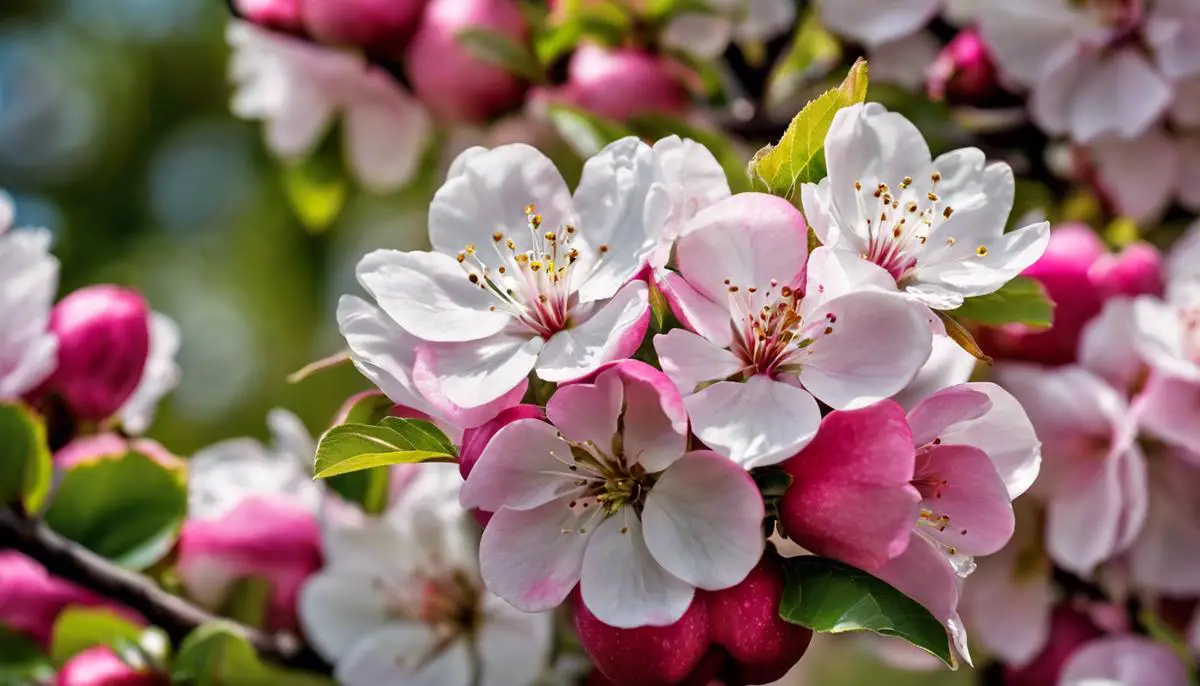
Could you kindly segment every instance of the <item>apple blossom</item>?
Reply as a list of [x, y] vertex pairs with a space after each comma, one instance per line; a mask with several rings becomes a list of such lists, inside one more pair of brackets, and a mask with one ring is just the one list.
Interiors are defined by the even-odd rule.
[[517, 5], [510, 0], [429, 0], [415, 33], [405, 52], [406, 72], [416, 94], [438, 118], [456, 121], [478, 122], [485, 120], [519, 104], [525, 88], [518, 78], [498, 66], [481, 61], [460, 41], [459, 32], [469, 29], [485, 29], [522, 42], [528, 31], [523, 15]]
[[55, 681], [55, 686], [167, 686], [170, 682], [166, 675], [157, 672], [147, 666], [136, 666], [128, 663], [120, 657], [107, 645], [96, 645], [80, 652], [67, 660], [59, 672]]
[[531, 686], [548, 663], [551, 645], [552, 618], [548, 615], [521, 613], [483, 589], [478, 576], [475, 536], [465, 512], [453, 502], [460, 478], [454, 465], [421, 464], [419, 474], [385, 518], [364, 523], [361, 527], [329, 531], [325, 541], [327, 566], [307, 583], [301, 593], [300, 612], [305, 632], [315, 649], [335, 664], [335, 678], [347, 686], [375, 686], [386, 682], [433, 686]]
[[681, 81], [664, 58], [635, 48], [608, 48], [588, 43], [579, 46], [570, 59], [566, 84], [550, 94], [552, 99], [556, 98], [601, 116], [620, 121], [651, 113], [683, 114], [688, 105], [688, 95]]
[[267, 147], [277, 156], [294, 161], [314, 153], [337, 116], [343, 117], [344, 146], [348, 167], [365, 187], [375, 192], [391, 192], [408, 182], [415, 174], [432, 131], [432, 122], [424, 107], [405, 91], [381, 68], [368, 65], [364, 58], [265, 30], [244, 22], [231, 22], [226, 37], [233, 51], [228, 72], [235, 88], [231, 103], [232, 112], [239, 118], [264, 121]]
[[1111, 636], [1092, 641], [1073, 653], [1063, 666], [1058, 683], [1062, 686], [1090, 686], [1097, 684], [1116, 686], [1187, 686], [1191, 681], [1187, 668], [1169, 647], [1145, 637], [1135, 636]]
[[764, 43], [786, 32], [795, 25], [797, 13], [796, 3], [792, 0], [707, 0], [708, 12], [682, 12], [672, 17], [663, 32], [661, 39], [664, 45], [685, 52], [702, 59], [717, 59], [733, 40], [742, 45]]
[[0, 399], [13, 399], [32, 391], [52, 373], [55, 365], [57, 342], [49, 327], [52, 306], [58, 283], [59, 261], [50, 254], [51, 234], [43, 229], [10, 231], [15, 211], [10, 198], [0, 190], [0, 307], [0, 320], [5, 324], [0, 330]]
[[676, 136], [669, 136], [656, 142], [653, 147], [669, 196], [671, 208], [657, 247], [650, 259], [650, 265], [656, 269], [664, 268], [671, 259], [675, 241], [684, 227], [701, 210], [731, 195], [729, 184], [723, 169], [711, 151], [696, 141]]
[[682, 399], [665, 374], [639, 361], [623, 361], [602, 369], [593, 381], [562, 386], [546, 405], [548, 423], [535, 419], [516, 420], [498, 431], [479, 457], [461, 493], [462, 506], [494, 512], [479, 547], [482, 574], [487, 587], [523, 611], [541, 611], [557, 607], [578, 583], [583, 603], [600, 621], [619, 628], [672, 624], [685, 614], [697, 588], [717, 591], [743, 580], [761, 557], [763, 504], [755, 484], [741, 468], [714, 451], [687, 451], [687, 420]]
[[1015, 184], [1011, 167], [1001, 162], [987, 164], [983, 152], [974, 148], [959, 149], [932, 159], [922, 134], [909, 120], [873, 102], [844, 108], [837, 113], [824, 143], [829, 175], [818, 184], [805, 184], [802, 190], [804, 211], [821, 242], [837, 251], [859, 256], [886, 269], [904, 293], [936, 310], [949, 310], [960, 306], [965, 298], [993, 293], [1039, 258], [1045, 250], [1050, 229], [1044, 221], [1005, 234], [1005, 225], [1012, 206]]
[[641, 271], [658, 242], [671, 206], [652, 148], [632, 137], [614, 142], [587, 162], [573, 198], [551, 160], [529, 146], [514, 144], [488, 150], [476, 147], [461, 154], [431, 204], [429, 226], [433, 252], [374, 251], [358, 264], [358, 279], [388, 317], [421, 343], [416, 347], [415, 375], [436, 379], [446, 400], [462, 408], [477, 408], [513, 392], [533, 370], [545, 381], [562, 382], [583, 377], [605, 363], [632, 355], [639, 345], [649, 324], [650, 310], [646, 283], [631, 279]]
[[1042, 633], [1041, 647], [1028, 658], [1020, 661], [1009, 661], [1004, 671], [1003, 686], [1041, 686], [1061, 683], [1059, 678], [1066, 663], [1081, 647], [1101, 637], [1103, 633], [1085, 613], [1066, 605], [1059, 605], [1047, 618], [1047, 625]]
[[[803, 216], [784, 199], [757, 193], [745, 193], [723, 200], [699, 212], [684, 229], [676, 247], [679, 271], [660, 278], [661, 288], [685, 327], [655, 337], [654, 344], [663, 368], [683, 394], [695, 433], [706, 445], [748, 468], [777, 463], [793, 455], [813, 437], [821, 420], [817, 399], [836, 408], [860, 407], [896, 393], [909, 383], [930, 354], [931, 329], [920, 309], [897, 296], [886, 272], [856, 258], [844, 259], [823, 246], [807, 257], [807, 233]], [[890, 332], [886, 345], [873, 334], [881, 329]], [[807, 291], [799, 290], [807, 277]]]
[[116, 414], [132, 396], [142, 378], [149, 357], [150, 339], [150, 311], [144, 298], [134, 290], [108, 285], [96, 285], [80, 289], [63, 298], [51, 312], [50, 327], [58, 340], [57, 368], [48, 383], [50, 391], [62, 399], [76, 418], [86, 421], [104, 420]]

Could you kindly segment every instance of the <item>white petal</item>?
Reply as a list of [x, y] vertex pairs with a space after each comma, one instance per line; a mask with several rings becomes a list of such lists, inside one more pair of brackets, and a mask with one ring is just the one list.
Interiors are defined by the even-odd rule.
[[686, 454], [662, 473], [646, 500], [642, 515], [649, 552], [664, 568], [688, 583], [706, 590], [718, 590], [738, 584], [760, 560], [764, 545], [761, 530], [764, 512], [761, 496], [750, 475], [728, 459], [710, 451], [697, 451]]
[[350, 575], [324, 570], [310, 578], [301, 591], [298, 602], [298, 614], [308, 641], [326, 659], [335, 661], [342, 657], [358, 642], [386, 625], [389, 621], [386, 607], [377, 594], [363, 591], [370, 588], [370, 577], [365, 575]]
[[547, 229], [577, 223], [568, 188], [551, 160], [535, 149], [525, 144], [512, 144], [475, 154], [458, 165], [458, 174], [448, 179], [435, 195], [429, 214], [430, 239], [435, 250], [451, 256], [463, 250], [467, 244], [475, 244], [485, 262], [492, 257], [493, 232], [499, 231], [514, 241], [518, 253], [533, 248], [525, 211], [528, 205], [534, 204]]
[[1090, 146], [1091, 157], [1100, 183], [1118, 211], [1140, 223], [1150, 223], [1158, 220], [1168, 206], [1181, 179], [1182, 160], [1179, 147], [1160, 129], [1154, 127], [1141, 137], [1130, 139], [1110, 137], [1097, 141]]
[[1070, 102], [1069, 126], [1072, 137], [1081, 143], [1094, 140], [1107, 133], [1114, 133], [1127, 138], [1140, 135], [1164, 112], [1172, 98], [1171, 86], [1137, 50], [1125, 49], [1105, 59], [1101, 59], [1076, 86]]
[[976, 366], [976, 359], [948, 336], [934, 335], [932, 341], [932, 351], [929, 359], [906, 388], [892, 398], [907, 409], [911, 409], [922, 399], [942, 389], [966, 382], [971, 376]]
[[692, 585], [674, 576], [662, 567], [648, 551], [641, 520], [627, 507], [606, 520], [599, 526], [589, 542], [585, 553], [580, 588], [583, 600], [589, 610], [604, 623], [619, 628], [631, 628], [648, 625], [663, 626], [672, 624], [681, 618], [691, 604], [695, 589]]
[[870, 0], [838, 0], [834, 2], [825, 2], [820, 5], [821, 17], [824, 24], [835, 32], [868, 45], [874, 45], [904, 37], [922, 27], [939, 9], [940, 3], [936, 0], [893, 0], [889, 2], [881, 2]]
[[963, 445], [975, 447], [987, 453], [1004, 483], [1010, 498], [1015, 499], [1031, 487], [1041, 470], [1041, 444], [1030, 420], [1020, 402], [1003, 388], [988, 382], [963, 384], [963, 387], [987, 395], [992, 405], [983, 416], [954, 424], [938, 434], [944, 445]]
[[1103, 310], [1084, 326], [1078, 348], [1078, 358], [1079, 364], [1108, 381], [1114, 388], [1129, 388], [1142, 373], [1144, 366], [1139, 352], [1133, 300], [1125, 298], [1115, 298], [1105, 303]]
[[943, 288], [968, 298], [995, 292], [1042, 256], [1049, 241], [1049, 223], [1042, 222], [1011, 231], [998, 236], [989, 232], [981, 236], [977, 225], [967, 225], [955, 216], [930, 234], [930, 244], [944, 245], [952, 237], [956, 240], [953, 246], [940, 249], [927, 266], [921, 264], [915, 272], [915, 278], [923, 285]]
[[893, 84], [911, 91], [919, 91], [925, 83], [926, 73], [938, 56], [943, 46], [929, 31], [919, 31], [888, 42], [877, 44], [870, 48], [868, 55], [872, 80], [878, 83]]
[[489, 310], [497, 301], [493, 295], [470, 281], [462, 266], [451, 256], [430, 252], [404, 252], [392, 250], [377, 250], [366, 255], [358, 264], [357, 275], [360, 282], [371, 294], [382, 309], [407, 331], [424, 340], [441, 342], [481, 340], [499, 332], [512, 320], [509, 314]]
[[743, 365], [735, 354], [710, 342], [701, 336], [682, 329], [673, 329], [667, 333], [654, 336], [654, 344], [662, 369], [671, 379], [685, 396], [695, 393], [698, 386], [705, 382], [716, 381], [728, 378], [740, 370]]
[[51, 311], [58, 285], [59, 261], [49, 253], [51, 236], [48, 230], [36, 229], [4, 233], [0, 237], [0, 274], [4, 275], [0, 285], [0, 320], [5, 323], [0, 329], [0, 398], [16, 398], [32, 390], [53, 372], [56, 362], [57, 338], [48, 331]]
[[415, 174], [433, 131], [431, 118], [421, 103], [400, 89], [390, 77], [380, 72], [373, 72], [359, 99], [347, 108], [344, 124], [348, 158], [351, 166], [365, 187], [377, 193], [391, 192], [407, 183]]
[[175, 359], [180, 347], [180, 332], [177, 324], [170, 318], [160, 312], [153, 312], [150, 321], [150, 351], [142, 377], [135, 391], [119, 412], [123, 428], [131, 434], [138, 435], [145, 433], [153, 422], [159, 402], [178, 385], [180, 378], [180, 369]]
[[[809, 226], [823, 246], [838, 247], [842, 234], [840, 227], [841, 221], [831, 193], [829, 178], [825, 177], [818, 183], [804, 183], [801, 189], [802, 206]], [[851, 233], [849, 240], [853, 240], [860, 249], [866, 246], [859, 235]]]
[[717, 59], [729, 45], [733, 31], [733, 24], [726, 18], [711, 14], [691, 13], [682, 13], [672, 18], [661, 35], [661, 40], [664, 46], [683, 51], [701, 59]]
[[1030, 86], [1045, 78], [1051, 65], [1073, 57], [1074, 43], [1080, 34], [1099, 29], [1089, 15], [1060, 0], [1049, 2], [1042, 0], [1014, 0], [1010, 2], [985, 2], [980, 5], [979, 24], [980, 32], [998, 66], [1005, 74], [1023, 85]]
[[565, 501], [556, 501], [531, 510], [520, 511], [504, 508], [494, 514], [484, 531], [480, 546], [481, 573], [487, 588], [519, 609], [528, 612], [547, 611], [560, 605], [579, 581], [585, 550], [595, 528], [595, 515], [577, 516]]
[[1183, 347], [1185, 334], [1177, 309], [1154, 298], [1140, 297], [1135, 300], [1133, 312], [1138, 352], [1153, 366], [1167, 374], [1193, 380], [1200, 379], [1200, 367], [1190, 359]]
[[497, 597], [487, 593], [483, 610], [485, 617], [476, 634], [475, 645], [480, 657], [482, 676], [479, 686], [502, 686], [534, 684], [539, 674], [548, 667], [553, 638], [554, 615], [550, 613], [525, 613], [515, 609]]
[[[673, 243], [687, 223], [702, 209], [730, 196], [730, 189], [724, 170], [711, 152], [701, 144], [689, 139], [681, 139], [677, 136], [669, 136], [656, 142], [653, 149], [670, 197], [671, 211], [652, 260], [652, 266], [663, 267], [669, 260]], [[678, 21], [682, 18], [672, 21], [672, 26]]]
[[505, 506], [511, 509], [527, 510], [555, 501], [564, 495], [577, 489], [568, 466], [573, 463], [571, 448], [558, 434], [558, 430], [550, 424], [537, 419], [520, 419], [501, 428], [486, 446], [462, 488], [459, 499], [463, 507], [495, 511]]
[[382, 310], [357, 297], [346, 295], [339, 300], [337, 315], [340, 332], [346, 340], [355, 367], [395, 403], [423, 411], [428, 409], [412, 378], [412, 370], [416, 357], [416, 347], [421, 342], [391, 320]]
[[[442, 382], [442, 389], [447, 399], [459, 407], [470, 408], [484, 405], [506, 394], [523, 382], [533, 368], [544, 345], [543, 339], [501, 333], [486, 339], [452, 343], [431, 343], [424, 346], [421, 353], [428, 351], [429, 368]], [[418, 359], [424, 361], [427, 355], [421, 354]]]
[[612, 299], [599, 305], [599, 309], [583, 322], [554, 334], [546, 343], [537, 362], [537, 374], [543, 380], [559, 383], [584, 377], [605, 363], [631, 356], [641, 344], [649, 325], [650, 309], [647, 285], [641, 281], [633, 281], [624, 286]]
[[580, 262], [575, 266], [584, 276], [578, 292], [581, 302], [588, 302], [610, 298], [642, 268], [657, 245], [671, 209], [670, 198], [654, 153], [650, 147], [635, 137], [627, 137], [610, 144], [586, 162], [573, 201], [580, 218], [580, 229], [576, 240], [582, 244]]
[[467, 643], [460, 639], [442, 647], [429, 625], [415, 622], [391, 624], [368, 635], [347, 653], [338, 656], [335, 675], [339, 683], [345, 686], [373, 686], [402, 683], [408, 686], [470, 686], [473, 682], [473, 660]]
[[745, 382], [721, 381], [685, 398], [694, 433], [708, 446], [747, 469], [776, 464], [793, 456], [815, 436], [820, 422], [820, 410], [812, 396], [804, 390], [762, 375], [755, 375]]

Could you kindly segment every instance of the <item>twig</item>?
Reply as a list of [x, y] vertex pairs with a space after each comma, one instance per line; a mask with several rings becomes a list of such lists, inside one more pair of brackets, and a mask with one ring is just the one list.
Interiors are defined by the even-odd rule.
[[162, 629], [177, 647], [196, 628], [211, 622], [223, 622], [237, 627], [262, 660], [284, 667], [329, 675], [332, 667], [295, 636], [289, 633], [269, 633], [241, 625], [213, 614], [180, 597], [167, 592], [146, 576], [122, 568], [52, 531], [44, 524], [24, 517], [9, 507], [1, 507], [0, 512], [0, 548], [11, 548], [23, 553], [45, 566], [50, 573], [77, 584], [140, 613], [149, 623]]

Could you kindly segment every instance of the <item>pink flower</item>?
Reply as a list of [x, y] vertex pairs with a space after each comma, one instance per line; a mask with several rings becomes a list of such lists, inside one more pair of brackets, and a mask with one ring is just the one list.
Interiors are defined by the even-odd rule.
[[1061, 683], [1059, 678], [1065, 664], [1080, 647], [1100, 637], [1104, 634], [1085, 614], [1065, 605], [1059, 605], [1047, 619], [1047, 625], [1042, 635], [1043, 645], [1026, 660], [1009, 663], [1004, 672], [1004, 686], [1043, 686]]
[[52, 636], [53, 625], [60, 612], [71, 606], [107, 607], [135, 619], [130, 613], [85, 589], [49, 574], [41, 564], [15, 551], [0, 551], [0, 624], [30, 636], [45, 648], [49, 648]]
[[[1168, 448], [1155, 455], [1148, 465], [1149, 497], [1144, 527], [1128, 551], [1127, 564], [1130, 579], [1137, 588], [1175, 597], [1200, 595], [1200, 510], [1200, 457], [1192, 453]], [[1200, 417], [1194, 409], [1189, 421], [1195, 423]]]
[[932, 99], [939, 100], [946, 98], [953, 102], [979, 103], [996, 94], [999, 89], [998, 76], [986, 46], [975, 29], [966, 29], [958, 33], [945, 47], [927, 73], [927, 89]]
[[[684, 396], [695, 434], [707, 445], [747, 468], [781, 463], [813, 439], [821, 420], [817, 399], [838, 409], [862, 407], [902, 390], [930, 356], [931, 332], [923, 310], [896, 295], [893, 279], [883, 270], [858, 258], [818, 248], [808, 260], [806, 224], [800, 212], [782, 198], [750, 192], [723, 200], [699, 212], [684, 228], [675, 248], [679, 270], [660, 279], [662, 290], [687, 329], [677, 329], [655, 337], [654, 344], [663, 368]], [[881, 329], [890, 332], [885, 344], [874, 334]]]
[[301, 15], [301, 7], [303, 0], [235, 0], [234, 5], [237, 12], [245, 19], [255, 24], [288, 31], [300, 30], [302, 26]]
[[1148, 243], [1138, 242], [1126, 246], [1119, 254], [1104, 254], [1094, 263], [1089, 271], [1089, 278], [1095, 283], [1103, 298], [1126, 296], [1150, 295], [1162, 297], [1164, 288], [1163, 277], [1162, 256], [1158, 249]]
[[644, 114], [681, 114], [686, 111], [689, 101], [687, 92], [664, 58], [633, 48], [607, 48], [591, 44], [580, 45], [570, 59], [566, 84], [557, 95], [567, 102], [606, 118], [622, 121]]
[[518, 41], [525, 41], [528, 30], [524, 18], [516, 5], [509, 0], [430, 0], [417, 30], [405, 53], [406, 72], [419, 99], [440, 118], [458, 121], [478, 122], [499, 114], [519, 103], [525, 88], [518, 78], [500, 67], [481, 62], [461, 42], [458, 34], [465, 29], [482, 29], [500, 33]]
[[219, 607], [236, 580], [256, 578], [265, 580], [271, 584], [271, 599], [265, 627], [272, 630], [293, 630], [297, 629], [296, 603], [302, 584], [322, 566], [321, 532], [313, 513], [296, 503], [264, 497], [252, 497], [243, 501], [221, 517], [214, 519], [191, 519], [183, 526], [178, 545], [178, 571], [191, 597], [210, 607]]
[[49, 383], [50, 389], [62, 398], [79, 420], [100, 421], [114, 415], [134, 393], [142, 377], [149, 354], [150, 342], [150, 312], [143, 297], [133, 290], [109, 285], [98, 285], [77, 290], [61, 300], [52, 311], [50, 327], [59, 340], [57, 368]]
[[399, 54], [399, 49], [413, 32], [426, 4], [426, 0], [296, 0], [301, 8], [304, 25], [313, 36], [323, 42], [348, 45], [377, 50], [385, 54]]
[[67, 661], [57, 675], [56, 686], [166, 686], [169, 682], [166, 676], [144, 667], [136, 667], [127, 663], [115, 654], [111, 648], [101, 645], [84, 650]]
[[562, 386], [546, 405], [549, 423], [534, 419], [518, 420], [502, 428], [488, 444], [464, 485], [461, 497], [462, 506], [496, 512], [484, 532], [479, 555], [486, 586], [519, 609], [531, 612], [556, 608], [579, 583], [582, 600], [603, 623], [622, 628], [675, 623], [687, 610], [697, 589], [718, 590], [742, 581], [761, 557], [763, 504], [753, 481], [740, 467], [712, 451], [687, 451], [687, 419], [682, 400], [665, 375], [642, 362], [624, 361], [602, 369], [591, 382]]
[[1187, 686], [1191, 681], [1188, 671], [1170, 647], [1140, 636], [1113, 636], [1094, 641], [1073, 653], [1063, 667], [1058, 683], [1062, 686], [1088, 686], [1099, 683], [1114, 686]]

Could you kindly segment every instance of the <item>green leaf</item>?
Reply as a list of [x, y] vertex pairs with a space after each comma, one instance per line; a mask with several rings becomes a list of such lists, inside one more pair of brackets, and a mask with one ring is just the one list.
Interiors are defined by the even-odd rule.
[[558, 104], [548, 105], [547, 115], [551, 123], [562, 138], [579, 156], [586, 159], [595, 155], [609, 143], [632, 134], [630, 130], [621, 124], [599, 117], [576, 108]]
[[[327, 485], [348, 501], [357, 504], [368, 514], [380, 514], [387, 506], [389, 479], [389, 471], [387, 467], [377, 467], [329, 477], [326, 481]], [[395, 404], [383, 393], [366, 393], [361, 396], [349, 407], [340, 423], [366, 424], [375, 425], [389, 415]]]
[[287, 167], [283, 170], [283, 185], [289, 204], [306, 229], [311, 233], [323, 233], [341, 213], [348, 194], [348, 184], [339, 163], [323, 150], [312, 157]]
[[471, 28], [458, 31], [456, 38], [470, 53], [480, 60], [500, 67], [505, 70], [533, 82], [542, 82], [545, 78], [544, 72], [537, 58], [528, 46], [502, 33], [480, 28]]
[[49, 658], [42, 652], [35, 641], [24, 635], [0, 625], [0, 685], [25, 686], [31, 684], [52, 683], [55, 675], [55, 669]]
[[720, 132], [695, 126], [677, 117], [664, 114], [646, 114], [633, 118], [630, 123], [634, 133], [645, 139], [655, 140], [674, 135], [694, 140], [705, 146], [714, 156], [721, 165], [733, 192], [737, 193], [750, 190], [751, 184], [744, 161], [744, 155], [727, 136]]
[[839, 633], [859, 631], [871, 631], [882, 635], [901, 638], [939, 658], [954, 670], [958, 666], [945, 629], [927, 609], [885, 582], [858, 569], [833, 560], [812, 556], [788, 558], [785, 562], [785, 586], [780, 603], [780, 616], [787, 621], [822, 633]]
[[815, 5], [810, 4], [794, 35], [792, 43], [785, 54], [777, 63], [768, 81], [768, 101], [775, 103], [785, 102], [795, 95], [800, 87], [823, 77], [842, 57], [841, 43], [821, 24]]
[[234, 624], [215, 622], [197, 628], [184, 640], [171, 667], [171, 683], [186, 686], [333, 686], [331, 680], [305, 672], [281, 670], [260, 661], [254, 650]]
[[143, 630], [128, 620], [109, 610], [79, 607], [70, 607], [61, 613], [56, 620], [53, 627], [50, 656], [56, 665], [61, 665], [71, 658], [87, 649], [100, 645], [114, 647], [120, 640], [135, 644], [140, 641]]
[[50, 488], [52, 472], [51, 456], [47, 444], [46, 431], [41, 419], [27, 407], [18, 403], [0, 404], [0, 505], [21, 500], [26, 510], [32, 512], [39, 511]]
[[826, 165], [824, 157], [824, 141], [836, 114], [841, 109], [864, 101], [868, 82], [868, 69], [866, 61], [860, 58], [852, 67], [847, 77], [839, 87], [826, 92], [805, 106], [793, 120], [778, 143], [759, 150], [749, 164], [749, 174], [756, 188], [787, 199], [796, 206], [800, 206], [800, 188], [805, 183], [816, 183], [826, 176]]
[[1018, 323], [1038, 327], [1049, 327], [1052, 323], [1055, 304], [1049, 298], [1042, 284], [1033, 278], [1018, 276], [993, 293], [965, 299], [964, 304], [950, 313], [956, 318], [988, 326], [997, 326], [1013, 323]]
[[551, 64], [568, 53], [587, 37], [602, 43], [612, 45], [617, 44], [627, 36], [631, 27], [632, 18], [626, 8], [614, 0], [561, 0], [551, 15], [553, 23], [537, 35], [534, 41], [534, 50], [541, 64]]
[[74, 467], [66, 472], [44, 519], [52, 529], [122, 566], [139, 570], [151, 566], [171, 549], [187, 510], [186, 486], [175, 473], [142, 454], [130, 452], [121, 456], [101, 459]]
[[943, 323], [948, 337], [955, 341], [961, 348], [979, 360], [988, 364], [993, 362], [992, 358], [985, 354], [969, 330], [950, 313], [940, 310], [934, 310]]
[[322, 436], [317, 450], [314, 472], [316, 478], [324, 478], [371, 468], [398, 464], [434, 461], [448, 462], [454, 460], [456, 453], [448, 438], [427, 421], [387, 417], [380, 425], [346, 424], [334, 427]]
[[248, 626], [263, 628], [268, 613], [273, 591], [273, 585], [269, 580], [261, 577], [239, 578], [233, 583], [223, 599], [218, 614]]

